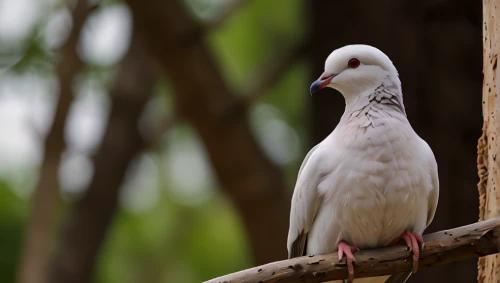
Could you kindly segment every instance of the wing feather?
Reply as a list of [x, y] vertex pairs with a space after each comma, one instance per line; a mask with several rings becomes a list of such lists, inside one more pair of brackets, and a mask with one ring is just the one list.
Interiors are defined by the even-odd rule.
[[439, 195], [439, 186], [438, 169], [436, 160], [434, 155], [431, 149], [425, 141], [424, 142], [427, 150], [426, 155], [428, 158], [431, 181], [432, 188], [429, 194], [428, 210], [426, 226], [427, 227], [430, 225], [434, 217], [437, 208]]
[[317, 189], [320, 179], [320, 174], [318, 169], [319, 157], [319, 144], [311, 149], [305, 158], [299, 170], [297, 181], [292, 198], [290, 218], [290, 225], [288, 237], [288, 254], [289, 258], [305, 255], [307, 248], [307, 243], [308, 233], [311, 228], [314, 218], [319, 206], [320, 198]]

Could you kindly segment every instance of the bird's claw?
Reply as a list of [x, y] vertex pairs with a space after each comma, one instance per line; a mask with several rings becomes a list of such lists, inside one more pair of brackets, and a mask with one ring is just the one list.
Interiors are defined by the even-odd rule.
[[337, 246], [338, 248], [338, 257], [339, 261], [341, 261], [343, 257], [344, 253], [346, 256], [346, 261], [349, 275], [348, 280], [349, 283], [352, 283], [354, 278], [354, 272], [353, 263], [355, 260], [354, 255], [353, 257], [353, 252], [358, 251], [359, 251], [359, 248], [351, 246], [344, 242], [339, 242]]
[[424, 241], [422, 236], [417, 234], [414, 234], [408, 230], [405, 230], [401, 236], [397, 239], [395, 240], [396, 242], [400, 239], [402, 238], [404, 240], [410, 251], [413, 251], [413, 273], [416, 273], [418, 269], [418, 265], [420, 250], [420, 248], [418, 244], [420, 243], [423, 248], [424, 244]]

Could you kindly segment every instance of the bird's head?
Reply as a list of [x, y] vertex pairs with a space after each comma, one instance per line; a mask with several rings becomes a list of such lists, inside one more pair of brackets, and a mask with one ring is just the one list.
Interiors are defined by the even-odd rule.
[[325, 63], [325, 72], [311, 85], [310, 90], [311, 94], [325, 87], [330, 87], [339, 91], [346, 97], [363, 93], [367, 90], [377, 87], [385, 81], [396, 86], [399, 90], [401, 84], [399, 79], [397, 70], [387, 55], [375, 47], [359, 44], [361, 45], [348, 45], [333, 51], [328, 57]]

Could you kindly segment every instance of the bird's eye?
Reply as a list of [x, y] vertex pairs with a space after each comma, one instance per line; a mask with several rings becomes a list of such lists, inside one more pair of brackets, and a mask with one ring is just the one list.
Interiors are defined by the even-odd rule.
[[355, 68], [359, 67], [360, 63], [359, 59], [355, 58], [353, 58], [349, 60], [348, 63], [348, 67], [351, 68]]

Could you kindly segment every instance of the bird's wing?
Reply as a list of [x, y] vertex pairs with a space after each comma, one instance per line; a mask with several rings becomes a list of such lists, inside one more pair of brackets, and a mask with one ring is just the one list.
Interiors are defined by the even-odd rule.
[[427, 228], [433, 220], [435, 214], [438, 202], [439, 192], [439, 183], [437, 163], [433, 153], [429, 146], [426, 143], [428, 151], [427, 155], [430, 169], [430, 173], [432, 185], [432, 189], [429, 195], [429, 199], [428, 212], [426, 226]]
[[318, 193], [317, 187], [320, 181], [320, 173], [318, 169], [319, 161], [319, 144], [309, 151], [302, 164], [298, 176], [292, 199], [290, 218], [290, 224], [287, 245], [289, 258], [305, 255], [307, 242], [307, 235], [311, 227], [320, 203], [320, 197]]

